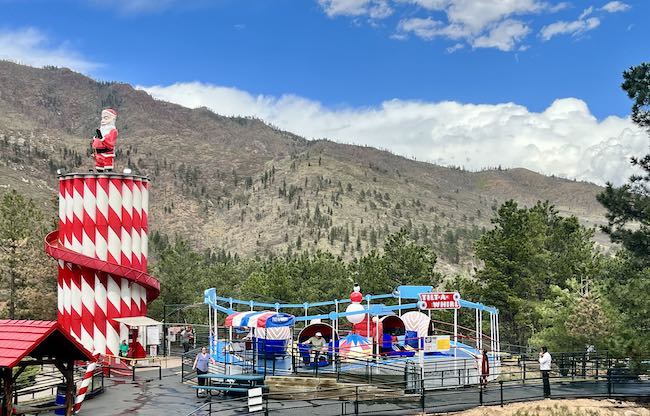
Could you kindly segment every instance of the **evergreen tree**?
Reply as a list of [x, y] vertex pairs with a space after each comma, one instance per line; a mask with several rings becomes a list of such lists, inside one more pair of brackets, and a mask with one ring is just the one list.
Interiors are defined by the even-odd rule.
[[51, 319], [55, 316], [56, 306], [56, 292], [55, 265], [44, 252], [42, 243], [48, 227], [42, 213], [31, 199], [25, 199], [18, 191], [13, 190], [4, 194], [0, 206], [0, 275], [3, 281], [2, 286], [8, 289], [8, 297], [3, 315], [7, 316], [11, 319]]
[[384, 259], [387, 276], [394, 287], [404, 284], [415, 284], [436, 286], [440, 283], [441, 278], [438, 274], [434, 272], [434, 267], [437, 261], [437, 256], [430, 247], [418, 244], [411, 239], [409, 231], [404, 227], [401, 230], [387, 237], [384, 244]]
[[[604, 191], [598, 195], [598, 201], [608, 210], [606, 215], [608, 224], [602, 228], [610, 237], [613, 242], [621, 243], [626, 249], [630, 251], [638, 262], [645, 265], [650, 265], [650, 153], [642, 158], [632, 158], [630, 163], [640, 169], [642, 173], [632, 176], [627, 184], [620, 187], [614, 187], [610, 182]], [[632, 120], [643, 129], [650, 131], [650, 63], [643, 63], [624, 72], [622, 88], [627, 92], [629, 98], [633, 100], [632, 111]]]
[[561, 289], [566, 288], [569, 280], [581, 281], [584, 277], [593, 277], [598, 274], [600, 258], [595, 251], [592, 240], [593, 231], [583, 228], [575, 217], [562, 218], [551, 204], [539, 202], [531, 209], [521, 208], [512, 200], [504, 203], [498, 210], [492, 221], [495, 228], [483, 234], [476, 244], [476, 255], [485, 265], [477, 274], [480, 298], [484, 303], [495, 306], [500, 310], [503, 337], [505, 341], [521, 345], [526, 344], [531, 334], [540, 327], [540, 316], [536, 308], [539, 303], [552, 296], [551, 289], [554, 284]]

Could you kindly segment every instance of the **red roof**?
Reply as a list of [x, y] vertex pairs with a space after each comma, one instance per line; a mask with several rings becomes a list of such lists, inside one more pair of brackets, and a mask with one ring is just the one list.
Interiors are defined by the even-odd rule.
[[73, 337], [67, 333], [54, 321], [6, 320], [0, 320], [0, 367], [7, 367], [12, 368], [28, 355], [34, 358], [58, 358], [64, 360], [87, 360], [92, 359], [91, 354], [79, 343]]

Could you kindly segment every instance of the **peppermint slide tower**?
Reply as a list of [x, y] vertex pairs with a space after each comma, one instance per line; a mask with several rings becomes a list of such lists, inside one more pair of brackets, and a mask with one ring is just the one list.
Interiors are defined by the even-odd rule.
[[46, 237], [45, 251], [58, 261], [58, 320], [62, 327], [73, 335], [91, 352], [118, 356], [120, 342], [128, 339], [128, 328], [115, 320], [116, 318], [146, 316], [147, 304], [156, 298], [160, 291], [159, 282], [147, 273], [148, 211], [149, 180], [145, 177], [128, 174], [106, 173], [72, 173], [59, 175], [59, 228]]

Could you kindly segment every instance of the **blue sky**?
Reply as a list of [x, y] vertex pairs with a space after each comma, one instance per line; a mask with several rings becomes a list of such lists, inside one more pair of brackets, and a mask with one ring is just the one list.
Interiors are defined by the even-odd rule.
[[[387, 148], [401, 154], [445, 164], [465, 165], [473, 169], [496, 164], [528, 167], [535, 170], [599, 182], [623, 180], [629, 173], [626, 157], [647, 148], [647, 142], [625, 122], [631, 104], [620, 89], [621, 71], [650, 57], [650, 2], [646, 0], [607, 1], [505, 0], [121, 0], [58, 1], [32, 0], [0, 0], [0, 57], [38, 66], [48, 64], [68, 66], [100, 79], [117, 80], [140, 86], [158, 97], [189, 106], [206, 105], [222, 113], [254, 115], [309, 137], [324, 137]], [[554, 132], [547, 137], [538, 129], [522, 137], [521, 117], [528, 118], [524, 125], [551, 123]], [[566, 126], [556, 122], [558, 111], [579, 114], [570, 133], [560, 137]], [[473, 133], [478, 128], [490, 128], [504, 138], [498, 144]], [[596, 158], [618, 157], [616, 166], [603, 170]], [[390, 138], [378, 133], [387, 129], [378, 121], [392, 119]], [[514, 142], [520, 145], [521, 153], [502, 155]], [[499, 129], [505, 116], [514, 131]], [[444, 108], [445, 101], [459, 105], [455, 111]], [[576, 155], [569, 161], [560, 160], [568, 153]], [[491, 114], [487, 119], [471, 124], [486, 113]], [[493, 157], [481, 156], [493, 149]], [[452, 125], [445, 117], [455, 117]], [[532, 148], [535, 157], [526, 156]]]

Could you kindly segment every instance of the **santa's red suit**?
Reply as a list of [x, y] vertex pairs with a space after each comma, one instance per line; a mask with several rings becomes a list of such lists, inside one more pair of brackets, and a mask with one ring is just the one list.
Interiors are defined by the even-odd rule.
[[100, 132], [102, 137], [93, 137], [92, 146], [95, 152], [95, 160], [96, 170], [99, 172], [112, 171], [114, 166], [115, 148], [118, 136], [118, 131], [115, 126], [115, 121], [118, 113], [112, 109], [104, 109], [101, 114], [101, 121]]

